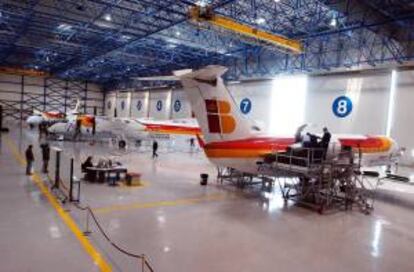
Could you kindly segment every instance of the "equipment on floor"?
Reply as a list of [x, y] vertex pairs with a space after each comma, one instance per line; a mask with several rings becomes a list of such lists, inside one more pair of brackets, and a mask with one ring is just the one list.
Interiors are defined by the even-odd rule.
[[208, 181], [208, 174], [204, 173], [200, 174], [200, 185], [204, 186], [207, 185]]
[[126, 174], [126, 176], [125, 181], [127, 186], [142, 186], [141, 177], [141, 173], [129, 172], [131, 173]]

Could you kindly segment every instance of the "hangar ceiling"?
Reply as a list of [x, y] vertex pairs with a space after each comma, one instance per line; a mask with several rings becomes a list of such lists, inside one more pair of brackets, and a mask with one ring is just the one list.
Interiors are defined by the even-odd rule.
[[[230, 68], [228, 79], [271, 76], [283, 72], [314, 72], [329, 71], [346, 67], [374, 66], [388, 64], [400, 64], [414, 59], [413, 40], [414, 4], [407, 0], [319, 0], [166, 0], [162, 1], [144, 0], [30, 0], [12, 1], [0, 0], [0, 66], [30, 68], [49, 72], [62, 78], [88, 80], [110, 87], [121, 83], [125, 85], [131, 77], [167, 74], [170, 70], [200, 67], [209, 64], [223, 64]], [[225, 32], [212, 28], [196, 26], [188, 21], [187, 10], [196, 4], [213, 6], [216, 13], [267, 31], [302, 41], [305, 52], [296, 55], [284, 53], [243, 38], [233, 33]]]

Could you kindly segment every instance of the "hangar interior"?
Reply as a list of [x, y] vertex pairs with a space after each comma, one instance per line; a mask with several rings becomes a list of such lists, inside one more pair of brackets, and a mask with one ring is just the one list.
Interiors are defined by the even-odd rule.
[[0, 242], [2, 271], [331, 271], [413, 271], [414, 147], [411, 106], [414, 99], [413, 33], [414, 7], [412, 1], [394, 0], [357, 1], [353, 0], [172, 0], [160, 1], [138, 0], [30, 0], [18, 1], [0, 0], [0, 215]]

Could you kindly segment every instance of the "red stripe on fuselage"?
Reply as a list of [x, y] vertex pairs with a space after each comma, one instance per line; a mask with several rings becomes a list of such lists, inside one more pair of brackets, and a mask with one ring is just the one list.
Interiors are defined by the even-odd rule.
[[194, 135], [201, 134], [201, 132], [200, 128], [196, 127], [192, 127], [178, 126], [173, 125], [155, 124], [145, 124], [146, 128], [148, 131], [159, 132], [167, 133], [169, 132], [173, 134], [175, 133], [180, 134], [187, 134]]
[[246, 139], [229, 141], [221, 142], [215, 142], [209, 143], [205, 145], [206, 148], [219, 149], [262, 149], [277, 150], [286, 149], [290, 145], [294, 143], [294, 138], [285, 138], [263, 137], [259, 137], [255, 138], [250, 138]]

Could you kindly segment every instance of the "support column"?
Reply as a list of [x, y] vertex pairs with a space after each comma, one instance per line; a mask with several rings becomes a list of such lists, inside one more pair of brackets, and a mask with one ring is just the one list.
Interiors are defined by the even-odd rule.
[[24, 77], [22, 74], [21, 79], [21, 91], [20, 108], [20, 120], [23, 120], [23, 114], [24, 98]]

